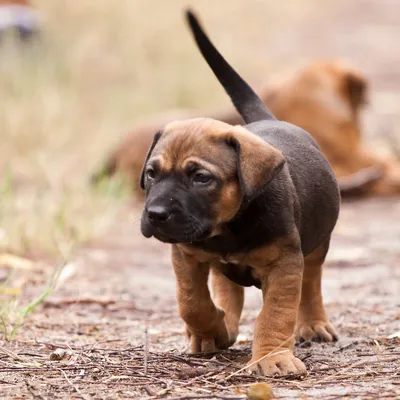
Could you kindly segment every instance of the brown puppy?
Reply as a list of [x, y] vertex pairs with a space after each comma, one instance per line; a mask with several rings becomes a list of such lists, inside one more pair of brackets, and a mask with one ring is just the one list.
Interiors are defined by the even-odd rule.
[[[276, 119], [262, 101], [225, 60], [208, 39], [192, 14], [188, 13], [189, 24], [201, 52], [247, 125], [235, 126], [209, 118], [201, 118], [169, 123], [155, 135], [147, 155], [140, 183], [147, 193], [141, 220], [141, 231], [145, 237], [153, 236], [163, 242], [172, 243], [172, 261], [177, 280], [177, 294], [180, 314], [186, 324], [192, 351], [210, 352], [230, 346], [236, 339], [244, 295], [243, 286], [255, 285], [262, 290], [264, 304], [256, 322], [251, 361], [247, 368], [251, 371], [266, 374], [302, 374], [306, 372], [304, 364], [293, 355], [295, 331], [300, 339], [332, 341], [338, 338], [324, 311], [321, 290], [321, 268], [329, 247], [330, 237], [338, 217], [340, 200], [336, 179], [330, 166], [313, 138], [305, 130]], [[211, 298], [207, 283], [210, 272], [214, 294], [214, 302]]]
[[[306, 130], [317, 140], [323, 153], [331, 164], [338, 179], [342, 195], [357, 195], [370, 193], [381, 194], [400, 194], [400, 163], [394, 160], [386, 161], [380, 160], [363, 146], [359, 122], [360, 112], [366, 100], [367, 83], [359, 71], [339, 61], [313, 63], [293, 74], [286, 75], [277, 83], [259, 91], [260, 97], [264, 102], [279, 119], [295, 124]], [[104, 168], [95, 175], [93, 180], [114, 174], [117, 170], [121, 171], [132, 185], [137, 188], [142, 165], [154, 131], [174, 120], [195, 118], [201, 112], [194, 110], [176, 110], [139, 122], [137, 128], [125, 137], [108, 159]], [[242, 119], [236, 111], [230, 109], [222, 112], [204, 111], [203, 115], [234, 125], [243, 123]]]
[[341, 61], [334, 62], [318, 62], [299, 71], [294, 75], [282, 78], [280, 82], [261, 91], [260, 96], [263, 100], [280, 119], [298, 125], [310, 133], [317, 141], [332, 167], [338, 180], [342, 195], [349, 195], [367, 193], [384, 195], [400, 194], [400, 162], [393, 160], [384, 160], [374, 155], [363, 145], [360, 127], [360, 113], [367, 100], [367, 82], [360, 72], [353, 67]]

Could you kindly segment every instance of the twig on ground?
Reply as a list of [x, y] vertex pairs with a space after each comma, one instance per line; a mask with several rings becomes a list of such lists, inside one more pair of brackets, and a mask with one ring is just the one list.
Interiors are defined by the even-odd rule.
[[148, 385], [146, 385], [145, 384], [144, 389], [148, 394], [150, 396], [157, 396], [157, 392]]
[[78, 304], [84, 305], [91, 304], [97, 304], [106, 307], [109, 305], [116, 303], [116, 300], [107, 298], [95, 297], [77, 297], [79, 298], [71, 297], [65, 297], [67, 298], [55, 299], [49, 299], [44, 301], [43, 305], [46, 307], [54, 307], [59, 308], [63, 306]]
[[144, 374], [147, 375], [148, 369], [149, 348], [149, 341], [148, 328], [146, 323], [144, 342]]
[[384, 362], [398, 361], [398, 357], [392, 357], [394, 358], [375, 360], [364, 360], [358, 361], [343, 369], [338, 372], [323, 379], [315, 382], [316, 383], [320, 383], [328, 381], [331, 379], [339, 377], [343, 377], [345, 372], [353, 368], [368, 365]]
[[90, 396], [85, 394], [82, 392], [80, 390], [77, 386], [73, 384], [66, 374], [62, 369], [57, 369], [61, 372], [68, 383], [76, 392], [77, 393], [85, 400], [90, 400], [91, 398]]
[[35, 391], [35, 388], [27, 381], [25, 381], [25, 384], [28, 391], [32, 396], [35, 399], [44, 399], [43, 396], [38, 395]]

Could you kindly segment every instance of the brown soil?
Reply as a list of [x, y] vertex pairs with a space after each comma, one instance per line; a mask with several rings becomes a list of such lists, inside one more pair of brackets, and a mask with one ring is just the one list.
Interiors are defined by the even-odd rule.
[[[152, 240], [145, 239], [140, 235], [139, 224], [131, 222], [139, 211], [119, 222], [107, 238], [78, 252], [76, 265], [68, 267], [73, 273], [52, 296], [28, 319], [15, 340], [5, 344], [0, 367], [1, 393], [4, 398], [154, 398], [158, 396], [169, 398], [186, 398], [187, 394], [204, 396], [229, 394], [239, 398], [248, 383], [265, 380], [271, 384], [277, 396], [283, 398], [360, 398], [398, 398], [400, 394], [400, 337], [390, 338], [400, 329], [400, 271], [398, 264], [400, 257], [400, 226], [394, 222], [394, 215], [400, 214], [400, 202], [393, 200], [371, 200], [344, 205], [325, 270], [324, 285], [325, 302], [331, 319], [341, 333], [339, 342], [332, 344], [307, 344], [296, 348], [297, 355], [307, 364], [310, 373], [304, 380], [282, 379], [265, 379], [241, 373], [227, 380], [228, 375], [240, 368], [249, 359], [254, 321], [262, 303], [258, 289], [248, 290], [241, 328], [241, 341], [228, 350], [209, 358], [185, 355], [186, 344], [183, 327], [176, 310], [174, 277], [169, 261], [169, 247]], [[58, 348], [70, 351], [64, 359], [51, 361], [51, 353]]]

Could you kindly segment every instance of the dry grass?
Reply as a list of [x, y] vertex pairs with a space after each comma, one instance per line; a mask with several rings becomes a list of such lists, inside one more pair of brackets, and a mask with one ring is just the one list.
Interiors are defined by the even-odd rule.
[[[142, 0], [119, 1], [117, 6], [107, 0], [85, 0], [78, 2], [39, 0], [35, 3], [44, 17], [43, 40], [36, 48], [23, 52], [10, 45], [2, 48], [0, 60], [0, 117], [1, 135], [0, 158], [0, 248], [23, 254], [42, 252], [56, 254], [99, 233], [113, 217], [121, 198], [121, 188], [118, 182], [93, 191], [87, 185], [88, 176], [120, 136], [131, 128], [137, 116], [167, 108], [183, 106], [209, 106], [228, 101], [197, 53], [182, 18], [182, 11], [188, 2], [180, 0], [155, 3]], [[221, 1], [210, 6], [207, 0], [196, 2], [196, 6], [219, 45], [230, 60], [248, 77], [261, 76], [271, 68], [267, 54], [259, 51], [270, 27], [278, 23], [278, 18], [291, 20], [307, 10], [294, 1], [285, 2], [285, 7], [266, 2]]]

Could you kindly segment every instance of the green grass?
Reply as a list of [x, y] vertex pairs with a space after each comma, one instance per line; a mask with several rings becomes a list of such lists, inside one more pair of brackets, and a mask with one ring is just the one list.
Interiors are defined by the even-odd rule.
[[3, 302], [3, 306], [0, 306], [0, 319], [1, 323], [0, 332], [3, 327], [3, 333], [6, 340], [9, 340], [14, 338], [18, 330], [24, 322], [26, 317], [34, 311], [38, 305], [42, 303], [52, 292], [58, 279], [59, 275], [62, 270], [63, 265], [56, 268], [54, 273], [50, 280], [47, 283], [43, 290], [39, 295], [26, 305], [22, 306], [19, 306], [18, 301], [18, 295], [15, 295], [11, 301]]

